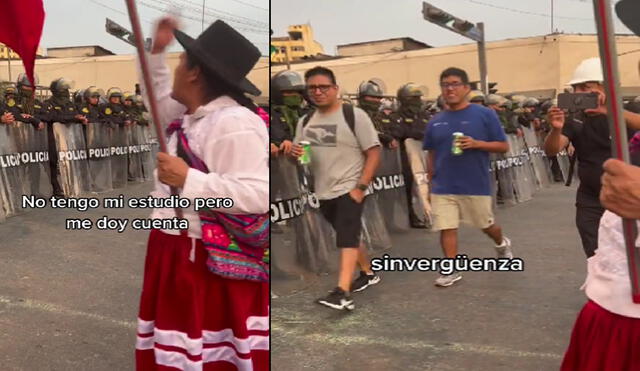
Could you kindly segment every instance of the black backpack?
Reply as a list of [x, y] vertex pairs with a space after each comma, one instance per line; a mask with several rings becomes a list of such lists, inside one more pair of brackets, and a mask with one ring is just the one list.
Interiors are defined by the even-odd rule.
[[[354, 106], [349, 104], [343, 104], [342, 109], [345, 120], [351, 130], [355, 134], [355, 115]], [[302, 128], [306, 127], [306, 126], [312, 117], [316, 110], [312, 110], [303, 117]]]

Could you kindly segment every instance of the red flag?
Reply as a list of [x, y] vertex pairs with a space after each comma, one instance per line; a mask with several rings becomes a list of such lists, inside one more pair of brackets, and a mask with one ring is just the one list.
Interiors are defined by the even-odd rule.
[[0, 10], [2, 13], [2, 22], [0, 22], [0, 41], [15, 51], [21, 57], [27, 76], [35, 87], [34, 70], [35, 59], [37, 50], [41, 38], [44, 22], [45, 14], [42, 0], [0, 0]]

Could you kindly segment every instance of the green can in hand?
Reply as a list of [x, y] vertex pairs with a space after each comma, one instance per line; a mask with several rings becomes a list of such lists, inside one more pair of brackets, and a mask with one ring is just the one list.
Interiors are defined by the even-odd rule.
[[310, 142], [306, 141], [302, 141], [298, 144], [302, 147], [303, 151], [302, 155], [299, 158], [299, 160], [300, 164], [305, 165], [309, 164], [311, 160], [311, 146]]
[[452, 147], [451, 151], [453, 155], [462, 155], [464, 151], [463, 150], [460, 146], [458, 139], [464, 136], [464, 134], [460, 132], [455, 132], [451, 135], [453, 135]]

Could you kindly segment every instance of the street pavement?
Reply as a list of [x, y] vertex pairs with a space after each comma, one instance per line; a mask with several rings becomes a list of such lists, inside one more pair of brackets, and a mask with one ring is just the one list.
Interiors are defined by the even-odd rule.
[[[115, 231], [65, 231], [65, 219], [70, 218], [87, 218], [95, 220], [106, 215], [113, 218], [147, 218], [151, 214], [149, 209], [100, 209], [82, 212], [49, 208], [40, 210], [33, 210], [0, 223], [0, 371], [25, 370], [87, 370], [96, 371], [133, 370], [137, 315], [148, 232], [126, 229], [122, 234]], [[100, 196], [116, 197], [123, 193], [126, 198], [147, 196], [153, 183], [148, 182], [129, 186]]]
[[[272, 369], [277, 371], [320, 370], [328, 371], [365, 370], [371, 371], [394, 370], [537, 371], [558, 370], [577, 314], [586, 300], [580, 288], [586, 275], [586, 262], [574, 224], [574, 206], [575, 188], [554, 185], [537, 193], [532, 201], [497, 210], [497, 221], [513, 242], [515, 255], [525, 260], [524, 272], [482, 272], [464, 273], [461, 281], [448, 288], [434, 287], [435, 272], [383, 272], [379, 284], [354, 295], [356, 309], [352, 312], [342, 312], [317, 305], [314, 301], [336, 285], [336, 275], [322, 276], [300, 280], [280, 280], [272, 282], [272, 291], [278, 297], [272, 300]], [[417, 230], [393, 235], [394, 247], [387, 253], [394, 257], [441, 257], [438, 235]], [[459, 234], [460, 253], [475, 257], [495, 257], [493, 243], [479, 231], [464, 227]]]

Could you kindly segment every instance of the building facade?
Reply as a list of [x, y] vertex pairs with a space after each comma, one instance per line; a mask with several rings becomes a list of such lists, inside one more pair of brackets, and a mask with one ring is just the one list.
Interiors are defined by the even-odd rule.
[[[562, 92], [578, 64], [584, 59], [599, 55], [597, 35], [552, 34], [543, 36], [488, 42], [486, 48], [488, 71], [488, 81], [497, 82], [498, 94], [517, 92], [551, 91]], [[412, 82], [429, 87], [428, 99], [435, 99], [440, 93], [438, 77], [444, 69], [453, 66], [466, 70], [471, 80], [480, 80], [477, 46], [473, 43], [460, 45], [416, 50], [340, 58], [323, 61], [314, 61], [292, 64], [291, 69], [303, 73], [310, 68], [320, 65], [333, 69], [343, 94], [355, 93], [360, 82], [374, 77], [382, 79], [388, 88], [386, 94], [393, 95], [402, 84]], [[640, 87], [640, 79], [638, 65], [640, 58], [640, 38], [633, 36], [620, 36], [616, 36], [621, 84], [625, 91], [637, 91], [636, 87]], [[286, 68], [286, 66], [273, 66], [270, 73], [274, 74]]]
[[306, 57], [312, 57], [325, 52], [321, 44], [314, 40], [313, 30], [310, 24], [292, 25], [288, 27], [288, 37], [275, 37], [271, 38], [271, 44], [276, 48], [274, 53], [271, 56], [271, 61], [275, 63], [286, 63], [288, 53], [290, 61], [302, 60]]
[[431, 46], [408, 37], [396, 38], [384, 40], [364, 42], [339, 45], [337, 47], [338, 56], [345, 57], [377, 54], [430, 48]]
[[[139, 83], [136, 64], [137, 55], [112, 55], [110, 56], [96, 56], [65, 58], [48, 58], [36, 60], [35, 72], [39, 79], [39, 85], [48, 87], [50, 82], [57, 78], [64, 77], [74, 82], [74, 90], [80, 90], [93, 85], [105, 91], [112, 87], [118, 87], [125, 91], [135, 91], [135, 84]], [[263, 92], [263, 96], [268, 96], [269, 92], [268, 86], [269, 82], [269, 59], [262, 57], [247, 77]], [[25, 72], [20, 61], [13, 61], [9, 64], [5, 61], [0, 61], [0, 81], [8, 81], [15, 82], [19, 73]], [[173, 71], [179, 62], [179, 53], [168, 53], [167, 60], [170, 70]]]

